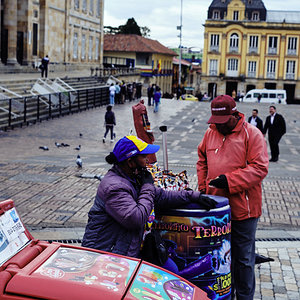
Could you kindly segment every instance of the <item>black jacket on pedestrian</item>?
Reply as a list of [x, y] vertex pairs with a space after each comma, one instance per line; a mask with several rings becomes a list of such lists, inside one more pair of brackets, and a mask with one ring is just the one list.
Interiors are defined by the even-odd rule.
[[[262, 133], [263, 129], [263, 121], [258, 117], [256, 117], [256, 122], [257, 124], [256, 126]], [[248, 118], [248, 123], [250, 123], [252, 118], [252, 116]]]
[[116, 125], [115, 116], [114, 112], [110, 111], [107, 111], [105, 115], [105, 123], [107, 126], [112, 125]]
[[269, 139], [274, 139], [279, 141], [281, 138], [286, 132], [286, 124], [284, 119], [283, 116], [277, 113], [276, 113], [274, 117], [273, 124], [271, 124], [271, 116], [266, 117], [266, 121], [263, 130], [263, 134], [267, 134], [266, 133], [268, 129]]

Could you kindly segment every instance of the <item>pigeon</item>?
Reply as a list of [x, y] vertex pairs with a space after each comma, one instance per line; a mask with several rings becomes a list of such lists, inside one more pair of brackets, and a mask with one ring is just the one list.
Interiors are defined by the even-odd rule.
[[96, 174], [94, 177], [94, 178], [99, 180], [100, 182], [102, 180], [104, 176], [99, 174]]
[[74, 150], [78, 150], [78, 152], [81, 148], [81, 145], [80, 145], [75, 148], [74, 149]]
[[57, 142], [55, 142], [56, 147], [58, 147], [58, 148], [63, 146], [59, 143]]
[[61, 146], [65, 147], [69, 147], [70, 145], [65, 143], [61, 143]]
[[82, 161], [80, 157], [80, 155], [77, 155], [76, 163], [78, 167], [78, 168], [82, 168]]
[[82, 133], [79, 133], [79, 136], [82, 137], [83, 136]]
[[48, 151], [50, 149], [46, 146], [40, 146], [39, 149], [41, 149], [45, 151]]

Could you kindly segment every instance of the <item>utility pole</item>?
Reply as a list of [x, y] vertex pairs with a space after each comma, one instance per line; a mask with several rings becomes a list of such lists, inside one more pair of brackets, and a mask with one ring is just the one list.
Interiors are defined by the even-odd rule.
[[181, 80], [182, 70], [181, 66], [182, 54], [182, 14], [183, 4], [183, 0], [181, 0], [181, 4], [180, 19], [180, 26], [176, 28], [180, 30], [180, 36], [179, 34], [180, 39], [179, 52], [179, 70], [178, 87], [182, 86], [181, 85]]

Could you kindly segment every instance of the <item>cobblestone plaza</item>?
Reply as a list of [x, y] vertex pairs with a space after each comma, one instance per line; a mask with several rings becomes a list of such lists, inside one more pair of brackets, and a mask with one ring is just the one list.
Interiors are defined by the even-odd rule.
[[[6, 132], [0, 132], [0, 200], [13, 199], [25, 224], [36, 237], [46, 239], [65, 239], [76, 238], [81, 239], [87, 219], [87, 213], [92, 204], [99, 181], [97, 179], [76, 177], [80, 174], [104, 174], [109, 167], [104, 158], [112, 149], [114, 144], [102, 142], [105, 107], [74, 114]], [[300, 192], [300, 164], [299, 159], [300, 143], [299, 139], [300, 123], [298, 112], [299, 106], [282, 105], [277, 107], [277, 112], [283, 115], [287, 124], [287, 133], [280, 142], [280, 160], [276, 163], [270, 163], [268, 176], [263, 182], [263, 214], [260, 220], [257, 235], [257, 252], [275, 258], [274, 262], [261, 264], [257, 269], [257, 278], [256, 299], [300, 299], [300, 235], [298, 231], [300, 220], [299, 196]], [[175, 172], [187, 170], [191, 186], [196, 189], [196, 175], [197, 147], [208, 125], [206, 123], [210, 114], [210, 104], [205, 102], [190, 102], [163, 99], [159, 113], [154, 114], [153, 109], [148, 107], [148, 113], [157, 144], [162, 144], [162, 137], [158, 126], [168, 125], [167, 139], [168, 143], [169, 168]], [[116, 129], [117, 139], [134, 131], [131, 106], [137, 102], [128, 103], [114, 107], [117, 123]], [[238, 103], [238, 109], [248, 117], [253, 108], [258, 108], [260, 117], [264, 120], [268, 114], [268, 105]], [[78, 170], [75, 161], [79, 152], [83, 162], [83, 170]], [[158, 154], [158, 161], [163, 167], [163, 154], [161, 149]], [[70, 144], [70, 146], [57, 148], [54, 142]], [[49, 151], [40, 150], [39, 146], [47, 146]], [[81, 144], [81, 151], [73, 149]]]

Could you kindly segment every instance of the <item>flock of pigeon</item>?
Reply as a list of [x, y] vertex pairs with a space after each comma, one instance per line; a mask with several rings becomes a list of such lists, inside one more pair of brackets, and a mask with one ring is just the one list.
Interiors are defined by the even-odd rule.
[[[82, 168], [82, 160], [80, 156], [81, 155], [77, 155], [76, 163], [78, 167], [78, 168]], [[55, 142], [55, 146], [58, 148], [65, 147], [70, 147], [70, 145], [65, 143], [61, 143]], [[41, 149], [45, 151], [49, 151], [49, 150], [48, 146], [40, 146], [39, 149]], [[81, 149], [81, 145], [79, 145], [73, 149], [79, 151]], [[79, 133], [80, 138], [81, 137], [83, 136], [82, 133]]]

